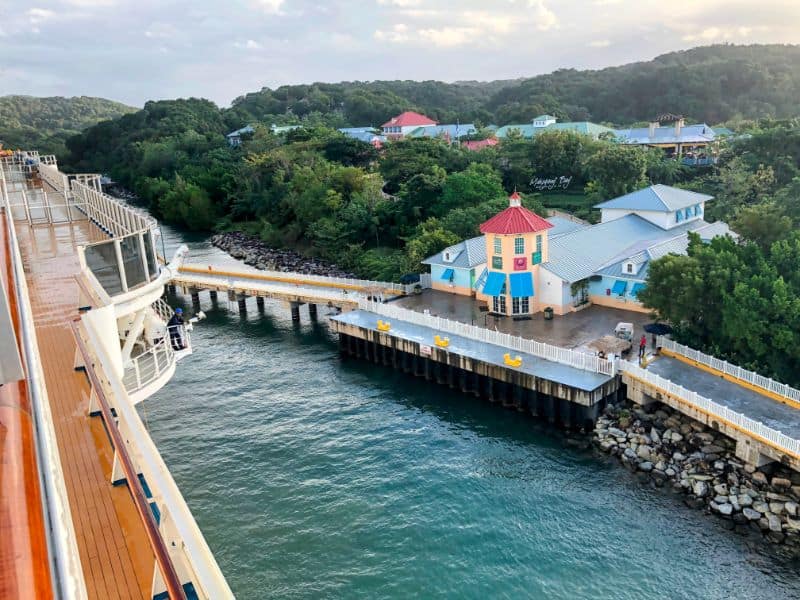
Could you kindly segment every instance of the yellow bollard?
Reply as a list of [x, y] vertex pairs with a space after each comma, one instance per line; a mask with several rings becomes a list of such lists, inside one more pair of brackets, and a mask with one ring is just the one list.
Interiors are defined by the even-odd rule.
[[516, 368], [520, 367], [522, 363], [522, 358], [518, 355], [512, 359], [510, 353], [505, 353], [503, 359], [504, 357], [504, 363], [509, 366]]
[[390, 322], [385, 322], [379, 319], [377, 322], [377, 329], [380, 331], [389, 331], [391, 327], [391, 326]]
[[447, 337], [442, 337], [438, 334], [434, 336], [434, 342], [436, 346], [445, 348], [449, 346], [449, 338]]

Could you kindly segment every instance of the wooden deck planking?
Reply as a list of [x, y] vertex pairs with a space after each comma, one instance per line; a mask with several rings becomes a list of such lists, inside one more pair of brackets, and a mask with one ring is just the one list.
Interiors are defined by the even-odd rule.
[[78, 285], [74, 278], [79, 269], [76, 244], [104, 239], [103, 233], [86, 221], [69, 224], [28, 227], [26, 223], [17, 222], [19, 239], [27, 276], [37, 335], [71, 509], [88, 592], [91, 598], [149, 598], [154, 565], [153, 554], [126, 486], [112, 487], [110, 480], [113, 451], [101, 417], [88, 417], [89, 386], [85, 375], [73, 369], [76, 345], [68, 323], [76, 317], [79, 298]]

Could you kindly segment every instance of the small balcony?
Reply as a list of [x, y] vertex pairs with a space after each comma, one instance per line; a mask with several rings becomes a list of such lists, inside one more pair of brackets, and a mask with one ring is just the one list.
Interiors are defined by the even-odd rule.
[[129, 360], [124, 363], [123, 384], [134, 404], [142, 401], [157, 391], [167, 383], [174, 373], [177, 361], [192, 353], [190, 332], [191, 326], [182, 325], [172, 326], [166, 325], [175, 312], [161, 298], [150, 307], [151, 313], [149, 334], [145, 334], [134, 343]]

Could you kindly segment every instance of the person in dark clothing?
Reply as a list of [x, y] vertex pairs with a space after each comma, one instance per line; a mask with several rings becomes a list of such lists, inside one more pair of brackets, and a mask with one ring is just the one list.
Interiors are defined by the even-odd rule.
[[182, 334], [182, 327], [184, 323], [183, 316], [182, 317], [183, 312], [181, 308], [176, 308], [173, 315], [170, 319], [167, 324], [171, 345], [174, 350], [182, 350], [185, 348]]

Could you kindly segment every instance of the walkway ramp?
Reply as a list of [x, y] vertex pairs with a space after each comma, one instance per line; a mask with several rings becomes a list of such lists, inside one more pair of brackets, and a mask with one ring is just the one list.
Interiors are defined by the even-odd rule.
[[649, 364], [647, 370], [662, 376], [722, 405], [762, 423], [795, 439], [800, 439], [800, 410], [789, 405], [777, 401], [771, 397], [692, 365], [675, 357], [662, 355]]
[[358, 304], [358, 298], [370, 296], [383, 299], [387, 299], [412, 293], [415, 285], [404, 285], [385, 282], [321, 276], [289, 272], [266, 271], [243, 265], [236, 267], [221, 268], [209, 265], [184, 264], [173, 279], [172, 284], [195, 290], [207, 289], [226, 292], [239, 296], [256, 296], [273, 298], [291, 302], [327, 304], [342, 307], [352, 307]]

